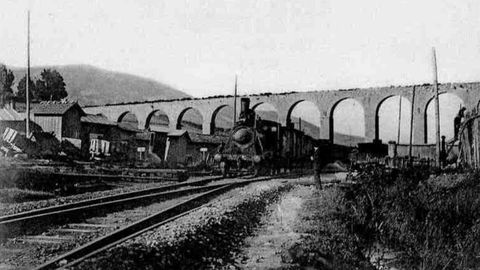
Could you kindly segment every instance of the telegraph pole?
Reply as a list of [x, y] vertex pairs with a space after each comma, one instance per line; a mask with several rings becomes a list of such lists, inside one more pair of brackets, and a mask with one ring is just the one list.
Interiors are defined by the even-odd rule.
[[432, 49], [433, 59], [433, 70], [434, 80], [433, 85], [434, 83], [435, 99], [435, 112], [436, 134], [436, 165], [439, 169], [441, 167], [440, 154], [441, 150], [440, 149], [440, 125], [439, 104], [438, 83], [437, 63], [436, 60], [436, 54], [434, 46]]
[[412, 162], [412, 157], [413, 139], [413, 129], [414, 117], [413, 119], [414, 112], [415, 94], [415, 86], [413, 86], [412, 98], [411, 107], [410, 125], [410, 129], [409, 148], [409, 161]]
[[30, 132], [30, 100], [29, 96], [30, 89], [29, 85], [30, 79], [30, 10], [28, 10], [27, 15], [27, 64], [26, 85], [26, 135], [28, 139]]
[[397, 145], [400, 144], [401, 126], [401, 116], [402, 100], [402, 96], [399, 96], [399, 109], [398, 126], [397, 143]]
[[237, 111], [236, 108], [237, 101], [236, 103], [237, 97], [237, 73], [235, 76], [235, 81], [234, 96], [233, 113], [233, 126], [235, 126], [237, 113], [235, 112]]

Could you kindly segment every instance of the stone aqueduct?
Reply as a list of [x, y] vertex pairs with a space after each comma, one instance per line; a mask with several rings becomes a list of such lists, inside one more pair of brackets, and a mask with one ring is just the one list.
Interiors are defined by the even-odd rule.
[[[416, 86], [399, 86], [359, 89], [303, 92], [250, 95], [251, 103], [254, 108], [263, 103], [269, 103], [277, 109], [279, 122], [285, 126], [294, 107], [302, 101], [310, 101], [316, 105], [320, 113], [320, 138], [333, 140], [333, 114], [336, 107], [341, 101], [352, 98], [357, 101], [363, 106], [365, 123], [365, 136], [368, 143], [379, 138], [379, 118], [378, 114], [381, 103], [390, 97], [399, 95], [412, 102], [412, 94], [415, 87], [415, 98], [413, 114], [414, 122], [413, 128], [414, 132], [414, 144], [421, 144], [426, 143], [426, 113], [427, 107], [434, 97], [433, 85], [418, 85]], [[193, 108], [198, 110], [203, 118], [203, 134], [209, 134], [213, 133], [216, 114], [224, 107], [233, 105], [233, 97], [214, 97], [199, 99], [159, 101], [149, 101], [84, 107], [85, 112], [92, 114], [103, 114], [113, 121], [119, 121], [128, 112], [135, 114], [138, 120], [139, 128], [148, 128], [151, 117], [156, 111], [160, 110], [168, 116], [170, 123], [169, 129], [175, 129], [186, 111]], [[473, 83], [452, 83], [439, 85], [439, 93], [450, 93], [459, 96], [467, 110], [477, 109], [480, 99], [480, 82]], [[236, 105], [239, 109], [239, 98]]]

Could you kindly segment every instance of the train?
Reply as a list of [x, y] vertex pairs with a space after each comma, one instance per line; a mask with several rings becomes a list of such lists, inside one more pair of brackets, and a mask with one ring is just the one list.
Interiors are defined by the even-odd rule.
[[242, 170], [253, 170], [256, 175], [269, 174], [300, 168], [312, 168], [312, 159], [314, 147], [318, 145], [319, 141], [299, 130], [294, 129], [292, 125], [283, 126], [279, 123], [268, 120], [264, 120], [257, 116], [254, 111], [250, 108], [250, 100], [247, 98], [242, 98], [239, 119], [235, 124], [229, 135], [226, 143], [220, 147], [214, 158], [218, 164], [224, 177], [232, 172]]

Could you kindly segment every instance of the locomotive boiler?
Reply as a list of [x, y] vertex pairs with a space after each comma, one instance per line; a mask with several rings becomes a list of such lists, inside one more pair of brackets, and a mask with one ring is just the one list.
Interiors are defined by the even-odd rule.
[[306, 135], [301, 131], [293, 129], [293, 127], [283, 127], [278, 123], [273, 121], [260, 119], [250, 107], [250, 100], [247, 98], [241, 98], [241, 110], [239, 120], [235, 124], [226, 143], [220, 147], [218, 153], [214, 156], [215, 160], [220, 166], [223, 175], [226, 176], [230, 171], [248, 169], [254, 170], [255, 174], [270, 174], [278, 172], [282, 169], [284, 170], [302, 167], [311, 167], [310, 158], [313, 152], [313, 147], [316, 141], [311, 137]]

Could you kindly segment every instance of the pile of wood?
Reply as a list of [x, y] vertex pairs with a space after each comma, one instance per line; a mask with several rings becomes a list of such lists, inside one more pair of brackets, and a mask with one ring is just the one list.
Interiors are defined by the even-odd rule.
[[480, 168], [480, 114], [474, 114], [466, 119], [462, 124], [460, 128], [458, 133], [458, 137], [460, 141], [460, 155], [459, 153], [460, 163], [465, 166], [475, 169]]

